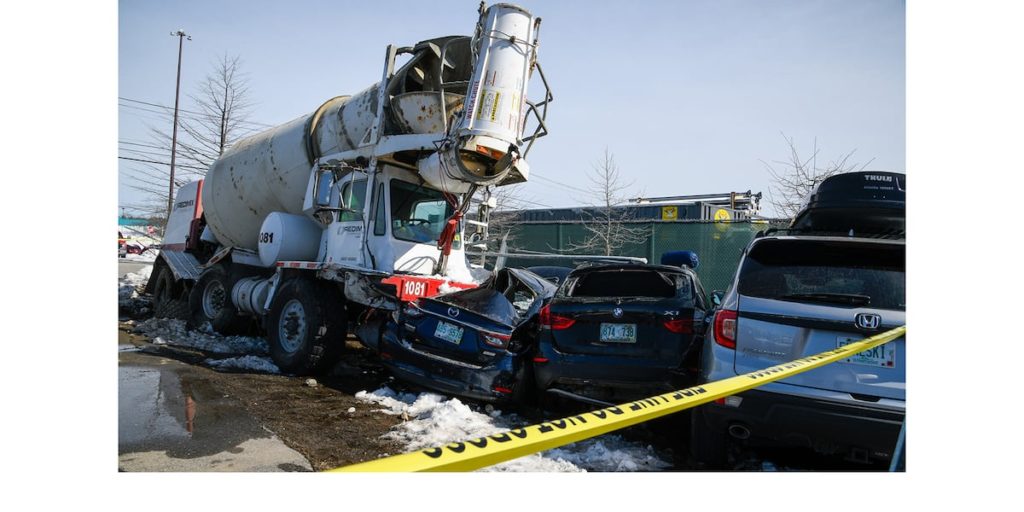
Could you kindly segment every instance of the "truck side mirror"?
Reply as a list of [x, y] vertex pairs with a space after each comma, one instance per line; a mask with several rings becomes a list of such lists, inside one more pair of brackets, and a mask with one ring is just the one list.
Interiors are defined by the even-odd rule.
[[722, 306], [723, 291], [717, 290], [712, 292], [711, 297], [711, 301], [715, 308]]
[[331, 197], [331, 193], [334, 183], [334, 175], [332, 171], [328, 170], [319, 170], [317, 179], [315, 195], [315, 207], [330, 207]]

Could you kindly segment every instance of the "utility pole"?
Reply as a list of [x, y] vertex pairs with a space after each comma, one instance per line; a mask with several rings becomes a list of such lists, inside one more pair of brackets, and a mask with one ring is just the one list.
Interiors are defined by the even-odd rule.
[[183, 42], [185, 38], [192, 40], [191, 36], [187, 35], [184, 31], [180, 29], [170, 34], [170, 35], [179, 37], [179, 45], [176, 86], [175, 101], [173, 120], [172, 141], [170, 167], [169, 189], [167, 213], [167, 218], [168, 222], [173, 206], [175, 160], [176, 154], [176, 139], [178, 124], [179, 98], [180, 88], [181, 63], [182, 57]]

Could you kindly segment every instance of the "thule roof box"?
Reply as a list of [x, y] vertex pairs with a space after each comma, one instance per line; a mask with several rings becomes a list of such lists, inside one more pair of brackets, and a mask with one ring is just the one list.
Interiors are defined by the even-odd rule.
[[862, 235], [892, 233], [903, 233], [905, 229], [905, 192], [906, 174], [887, 172], [853, 172], [831, 176], [820, 183], [807, 198], [803, 207], [796, 216], [790, 226], [790, 231], [807, 232], [850, 232]]

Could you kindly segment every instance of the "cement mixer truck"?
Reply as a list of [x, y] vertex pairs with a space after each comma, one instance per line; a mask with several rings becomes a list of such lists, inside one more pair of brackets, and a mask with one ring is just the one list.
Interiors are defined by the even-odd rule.
[[[403, 47], [388, 45], [381, 81], [353, 95], [333, 97], [307, 115], [237, 142], [210, 166], [205, 179], [182, 186], [176, 196], [149, 287], [157, 315], [184, 317], [195, 327], [228, 334], [256, 324], [266, 332], [274, 362], [286, 373], [309, 374], [334, 364], [350, 331], [374, 349], [385, 317], [409, 300], [474, 286], [489, 273], [468, 263], [465, 252], [471, 239], [485, 232], [492, 188], [526, 181], [530, 177], [526, 156], [536, 139], [547, 134], [545, 119], [552, 96], [537, 60], [540, 18], [511, 4], [481, 5], [474, 35], [442, 37]], [[545, 91], [538, 101], [527, 100], [527, 84], [537, 75]], [[475, 220], [466, 217], [472, 205], [477, 205]]]

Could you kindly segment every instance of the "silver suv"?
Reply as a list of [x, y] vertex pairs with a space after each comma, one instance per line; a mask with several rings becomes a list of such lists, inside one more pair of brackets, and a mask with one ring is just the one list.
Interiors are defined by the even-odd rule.
[[[705, 383], [739, 375], [832, 349], [905, 323], [905, 243], [900, 226], [898, 235], [868, 235], [845, 231], [839, 236], [797, 229], [756, 237], [744, 251], [734, 280], [714, 314], [703, 347], [700, 376]], [[868, 463], [891, 462], [905, 413], [906, 354], [904, 337], [841, 361], [702, 406], [693, 412], [691, 450], [696, 460], [709, 468], [727, 468], [729, 445], [807, 447], [820, 453], [842, 455], [851, 460]]]

